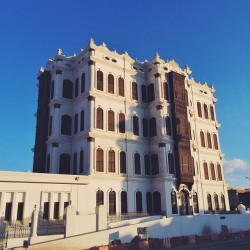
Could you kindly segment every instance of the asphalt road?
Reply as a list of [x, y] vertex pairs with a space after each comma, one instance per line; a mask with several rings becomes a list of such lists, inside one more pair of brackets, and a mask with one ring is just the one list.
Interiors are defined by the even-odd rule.
[[[232, 240], [226, 241], [213, 242], [198, 244], [199, 243], [196, 244], [183, 246], [168, 248], [171, 250], [171, 249], [176, 250], [250, 250], [250, 240], [249, 238], [247, 239]], [[163, 250], [163, 247], [162, 249], [157, 249], [159, 250]], [[164, 250], [166, 250], [166, 248], [164, 248]]]

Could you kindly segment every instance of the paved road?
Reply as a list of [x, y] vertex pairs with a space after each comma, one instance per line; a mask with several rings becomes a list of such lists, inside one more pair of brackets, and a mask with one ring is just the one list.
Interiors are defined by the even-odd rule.
[[[182, 246], [170, 248], [170, 250], [172, 249], [175, 250], [250, 250], [250, 239], [241, 239], [239, 240], [233, 240], [225, 241], [213, 242], [209, 243], [197, 244]], [[157, 249], [160, 250], [164, 250], [162, 249]]]

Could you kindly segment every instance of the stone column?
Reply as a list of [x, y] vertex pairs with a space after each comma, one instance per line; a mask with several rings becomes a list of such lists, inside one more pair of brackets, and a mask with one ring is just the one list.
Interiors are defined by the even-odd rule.
[[92, 175], [94, 171], [94, 164], [95, 166], [94, 161], [94, 146], [95, 138], [91, 137], [89, 137], [87, 138], [89, 153], [89, 175]]
[[168, 172], [167, 171], [167, 167], [166, 152], [166, 147], [165, 149], [166, 143], [159, 143], [158, 146], [159, 144], [160, 152], [159, 163], [161, 172], [161, 176], [164, 177], [166, 177]]
[[59, 192], [59, 218], [63, 218], [64, 210], [63, 195], [62, 191], [60, 194]]
[[156, 106], [157, 111], [158, 109], [157, 128], [158, 135], [164, 135], [164, 129], [165, 125], [164, 120], [163, 110], [163, 106], [162, 105], [157, 105], [159, 106]]
[[89, 112], [88, 110], [89, 118], [89, 132], [93, 131], [93, 130], [95, 126], [94, 127], [95, 119], [95, 112], [94, 108], [95, 110], [94, 105], [95, 97], [91, 96], [88, 96], [89, 106]]
[[57, 100], [61, 98], [62, 94], [62, 71], [60, 70], [56, 70], [56, 75], [54, 83], [54, 99], [58, 99]]
[[59, 173], [58, 158], [58, 149], [59, 143], [54, 143], [56, 142], [52, 143], [52, 147], [51, 162], [51, 173]]
[[12, 202], [11, 221], [15, 221], [16, 220], [17, 210], [17, 192], [13, 192]]
[[153, 76], [155, 76], [155, 99], [161, 100], [162, 99], [161, 96], [161, 86], [162, 88], [161, 83], [161, 74], [159, 73], [157, 73]]
[[95, 62], [91, 60], [88, 63], [89, 67], [88, 78], [89, 76], [88, 82], [90, 86], [89, 85], [89, 90], [92, 91], [93, 91], [93, 90], [95, 86]]
[[50, 192], [49, 199], [49, 220], [52, 220], [53, 219], [54, 211], [54, 201], [53, 192]]
[[53, 136], [54, 136], [58, 137], [60, 133], [59, 128], [61, 127], [60, 125], [61, 121], [60, 116], [60, 106], [62, 105], [58, 104], [54, 104], [54, 110], [53, 125], [53, 134], [52, 132]]
[[38, 212], [36, 208], [36, 204], [35, 207], [35, 208], [32, 213], [32, 225], [31, 229], [32, 233], [32, 237], [36, 237], [37, 236], [37, 232], [38, 218]]

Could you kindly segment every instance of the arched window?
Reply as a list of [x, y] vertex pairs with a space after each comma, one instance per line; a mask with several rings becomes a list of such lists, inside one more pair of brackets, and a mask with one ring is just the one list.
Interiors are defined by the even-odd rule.
[[125, 115], [123, 113], [119, 113], [119, 133], [125, 133]]
[[218, 135], [214, 134], [213, 135], [214, 149], [218, 150], [218, 143], [217, 136]]
[[71, 117], [67, 115], [63, 115], [61, 119], [61, 134], [64, 135], [71, 135], [71, 127], [72, 119]]
[[216, 180], [215, 171], [214, 164], [212, 163], [210, 163], [211, 174], [211, 178], [212, 180]]
[[78, 131], [78, 114], [75, 114], [74, 121], [74, 133], [75, 135]]
[[163, 82], [164, 99], [168, 101], [169, 101], [169, 95], [168, 86], [167, 82]]
[[142, 193], [138, 191], [136, 193], [136, 211], [140, 213], [141, 211], [142, 213]]
[[79, 168], [79, 172], [82, 173], [84, 172], [84, 152], [82, 149], [80, 152], [80, 157]]
[[60, 155], [59, 170], [59, 174], [70, 174], [70, 155], [65, 153]]
[[46, 171], [48, 173], [50, 173], [50, 154], [48, 154], [47, 157]]
[[98, 172], [102, 172], [104, 171], [104, 167], [103, 162], [104, 164], [103, 157], [103, 150], [100, 148], [99, 147], [96, 151], [96, 171]]
[[198, 117], [202, 117], [201, 103], [199, 102], [197, 102], [197, 103]]
[[150, 137], [158, 136], [157, 135], [156, 120], [156, 118], [152, 117], [154, 118], [150, 118], [149, 123], [149, 129]]
[[76, 175], [77, 173], [77, 153], [75, 152], [73, 156], [73, 174]]
[[146, 195], [147, 208], [147, 212], [150, 214], [152, 214], [153, 210], [152, 203], [152, 196], [151, 192], [147, 192]]
[[63, 80], [63, 98], [73, 99], [72, 98], [73, 83], [69, 80]]
[[133, 117], [133, 134], [139, 136], [139, 120], [137, 116], [135, 114]]
[[222, 193], [221, 195], [221, 206], [224, 211], [226, 210], [225, 197]]
[[75, 97], [79, 96], [78, 95], [79, 89], [79, 80], [78, 77], [75, 81]]
[[172, 135], [171, 122], [170, 118], [168, 115], [165, 120], [166, 122], [166, 134], [170, 136]]
[[212, 202], [211, 195], [209, 194], [207, 194], [207, 198], [208, 208], [209, 211], [212, 211]]
[[218, 180], [221, 181], [222, 181], [222, 175], [221, 168], [220, 164], [217, 164], [217, 170]]
[[198, 197], [198, 196], [196, 192], [194, 193], [193, 194], [193, 205], [194, 213], [199, 213]]
[[202, 131], [200, 131], [200, 135], [201, 145], [203, 147], [205, 147], [205, 143], [204, 132]]
[[124, 79], [121, 77], [119, 77], [118, 82], [118, 95], [120, 96], [124, 96]]
[[216, 194], [214, 194], [214, 200], [215, 210], [219, 210], [219, 204], [218, 195]]
[[98, 190], [96, 193], [96, 206], [103, 205], [104, 203], [104, 194], [102, 190]]
[[80, 124], [80, 131], [83, 131], [84, 129], [84, 110], [81, 111]]
[[114, 191], [110, 191], [109, 194], [109, 214], [112, 215], [116, 214], [116, 192]]
[[160, 192], [157, 191], [153, 193], [153, 201], [154, 213], [157, 214], [161, 214], [161, 196]]
[[120, 173], [121, 173], [125, 174], [126, 172], [126, 153], [123, 151], [121, 151], [120, 154]]
[[132, 82], [132, 99], [134, 100], [138, 100], [138, 96], [137, 83], [136, 82]]
[[127, 212], [127, 192], [126, 191], [122, 191], [121, 194], [121, 212], [122, 214], [126, 214]]
[[49, 136], [51, 136], [52, 132], [52, 122], [53, 124], [52, 116], [50, 116], [49, 121], [49, 134], [48, 132]]
[[143, 137], [148, 137], [148, 122], [147, 118], [143, 118]]
[[203, 165], [204, 170], [204, 174], [205, 180], [209, 180], [209, 176], [208, 167], [206, 162], [204, 162]]
[[208, 109], [206, 104], [203, 105], [204, 109], [204, 115], [205, 119], [209, 119], [208, 114]]
[[82, 73], [81, 80], [81, 93], [84, 93], [85, 91], [85, 73]]
[[141, 92], [142, 98], [142, 102], [147, 103], [147, 90], [145, 85], [141, 85]]
[[156, 175], [159, 174], [159, 168], [158, 155], [156, 154], [152, 154], [151, 157], [151, 163], [152, 175]]
[[100, 107], [98, 108], [97, 109], [97, 114], [96, 127], [99, 129], [103, 129], [103, 111]]
[[115, 124], [114, 117], [114, 112], [111, 110], [109, 110], [108, 113], [108, 131], [114, 131], [115, 129], [115, 127], [114, 122]]
[[212, 147], [211, 136], [209, 132], [207, 132], [207, 142], [208, 148], [212, 149]]
[[214, 109], [213, 106], [210, 106], [210, 116], [212, 121], [215, 121]]
[[99, 70], [97, 72], [97, 90], [103, 91], [103, 72]]
[[54, 97], [54, 79], [51, 84], [50, 95], [50, 99], [53, 99]]
[[155, 97], [154, 84], [149, 84], [147, 89], [148, 97], [148, 101], [149, 103], [155, 100]]
[[168, 160], [169, 170], [169, 174], [174, 174], [175, 173], [174, 162], [174, 157], [172, 153], [168, 153]]
[[115, 173], [115, 154], [114, 150], [109, 150], [108, 155], [108, 171], [114, 173]]
[[137, 153], [135, 153], [134, 158], [134, 164], [135, 174], [141, 174], [141, 170], [140, 159], [140, 155]]
[[172, 210], [172, 214], [178, 214], [177, 206], [177, 202], [176, 193], [177, 192], [173, 191], [171, 193], [171, 202]]
[[144, 158], [145, 173], [145, 175], [151, 175], [150, 160], [150, 156], [149, 155], [145, 155]]
[[114, 94], [114, 76], [111, 74], [109, 74], [108, 77], [108, 93], [110, 93]]

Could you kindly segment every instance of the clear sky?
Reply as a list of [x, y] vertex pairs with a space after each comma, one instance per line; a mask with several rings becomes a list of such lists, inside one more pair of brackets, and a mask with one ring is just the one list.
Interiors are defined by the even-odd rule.
[[37, 106], [37, 81], [36, 77], [40, 66], [45, 66], [48, 60], [56, 54], [58, 48], [62, 48], [64, 54], [68, 56], [79, 53], [80, 49], [86, 46], [90, 38], [94, 38], [96, 44], [106, 43], [109, 49], [116, 50], [120, 53], [127, 51], [132, 58], [136, 58], [140, 61], [152, 60], [157, 51], [163, 60], [174, 59], [182, 68], [188, 64], [196, 81], [206, 82], [215, 86], [215, 97], [219, 99], [216, 105], [217, 118], [221, 126], [219, 130], [221, 147], [225, 157], [223, 167], [227, 183], [236, 188], [250, 188], [250, 181], [244, 177], [250, 176], [250, 104], [249, 100], [250, 72], [250, 0], [244, 0], [141, 0], [45, 0], [41, 1], [27, 0], [9, 0], [1, 1], [0, 14], [0, 144], [0, 170], [8, 170], [19, 171], [32, 170], [33, 158], [32, 150], [35, 140], [35, 129], [36, 121], [34, 116]]

